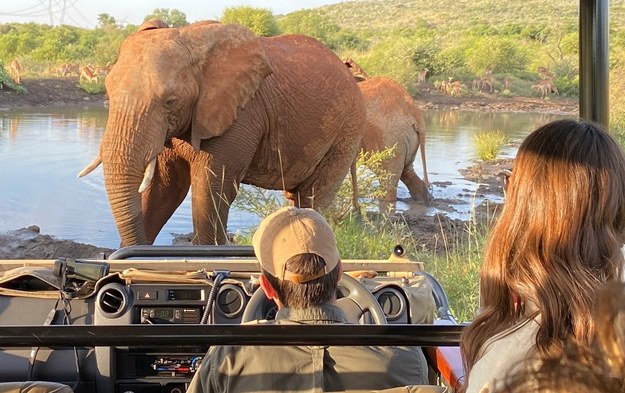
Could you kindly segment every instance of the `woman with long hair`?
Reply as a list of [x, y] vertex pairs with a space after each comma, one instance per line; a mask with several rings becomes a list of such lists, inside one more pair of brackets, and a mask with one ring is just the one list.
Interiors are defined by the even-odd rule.
[[592, 314], [597, 288], [620, 275], [625, 260], [621, 250], [625, 236], [625, 155], [616, 141], [600, 127], [591, 123], [567, 119], [551, 122], [532, 132], [520, 146], [506, 190], [506, 200], [501, 214], [490, 235], [480, 276], [481, 311], [464, 332], [461, 343], [465, 372], [465, 390], [470, 393], [477, 392], [484, 387], [494, 387], [502, 381], [508, 370], [531, 356], [540, 359], [554, 359], [562, 356], [565, 342], [572, 341], [580, 345], [588, 345], [595, 330]]

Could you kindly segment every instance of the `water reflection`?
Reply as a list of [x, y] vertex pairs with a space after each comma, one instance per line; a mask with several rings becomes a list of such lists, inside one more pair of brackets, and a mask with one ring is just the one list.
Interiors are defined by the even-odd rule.
[[[17, 229], [34, 224], [40, 226], [43, 233], [87, 243], [114, 248], [118, 246], [119, 239], [105, 193], [101, 167], [86, 177], [78, 179], [76, 175], [97, 155], [107, 116], [105, 108], [49, 108], [0, 112], [0, 205], [0, 232]], [[434, 198], [458, 199], [476, 189], [476, 185], [463, 179], [457, 170], [469, 166], [474, 157], [473, 136], [478, 131], [501, 129], [513, 140], [520, 141], [529, 131], [559, 116], [536, 113], [509, 113], [438, 111], [428, 111], [425, 115], [427, 139], [426, 148], [430, 181], [435, 184], [432, 190]], [[156, 244], [171, 244], [171, 233], [189, 233], [192, 227], [190, 198], [187, 198], [173, 216], [156, 240]], [[229, 230], [234, 232], [256, 226], [260, 218], [236, 209], [230, 213]], [[469, 204], [457, 206], [457, 215], [467, 214]], [[504, 151], [504, 155], [513, 156], [517, 148], [515, 143]], [[409, 192], [400, 184], [399, 198], [409, 198]], [[418, 159], [415, 163], [417, 173], [423, 173]], [[400, 203], [398, 209], [408, 209], [407, 205]]]

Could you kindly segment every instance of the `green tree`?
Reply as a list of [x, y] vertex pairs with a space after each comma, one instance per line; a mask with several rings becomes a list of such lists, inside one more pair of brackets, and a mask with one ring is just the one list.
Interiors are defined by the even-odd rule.
[[249, 6], [237, 6], [235, 7], [227, 7], [224, 11], [223, 16], [219, 19], [223, 23], [228, 23], [239, 24], [247, 27], [259, 36], [274, 36], [280, 34], [280, 29], [276, 20], [276, 19], [271, 10], [264, 8], [257, 8]]
[[411, 89], [416, 79], [417, 70], [413, 62], [415, 50], [415, 45], [413, 41], [410, 37], [405, 36], [394, 37], [391, 35], [372, 45], [369, 51], [360, 55], [356, 56], [357, 61], [370, 76], [381, 75], [393, 79], [407, 88]]
[[495, 73], [513, 73], [521, 71], [526, 68], [528, 61], [528, 57], [518, 41], [509, 37], [493, 36], [491, 37], [480, 37], [476, 39], [468, 47], [465, 52], [465, 63], [468, 69], [477, 75], [482, 75], [488, 67], [491, 67]]
[[332, 48], [334, 47], [332, 37], [340, 31], [340, 27], [329, 18], [314, 10], [301, 10], [289, 14], [278, 20], [279, 26], [284, 33], [308, 35], [315, 38]]
[[166, 23], [171, 27], [180, 27], [185, 26], [189, 24], [186, 18], [186, 14], [182, 12], [177, 9], [158, 8], [153, 10], [152, 14], [148, 15], [144, 18], [144, 21], [154, 18], [158, 18]]
[[112, 27], [117, 28], [116, 22], [115, 18], [110, 15], [107, 13], [102, 13], [98, 15], [98, 21], [97, 28], [104, 29], [108, 29]]
[[32, 57], [37, 60], [51, 60], [72, 59], [77, 57], [81, 57], [86, 53], [83, 53], [78, 56], [75, 55], [76, 49], [82, 45], [80, 44], [81, 34], [80, 29], [72, 26], [63, 25], [54, 28], [48, 31], [43, 35], [41, 44], [31, 52]]

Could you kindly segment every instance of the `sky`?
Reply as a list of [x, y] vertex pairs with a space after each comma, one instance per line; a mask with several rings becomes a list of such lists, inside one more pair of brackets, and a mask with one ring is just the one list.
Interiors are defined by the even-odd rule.
[[97, 24], [97, 18], [99, 14], [106, 13], [115, 18], [118, 23], [140, 24], [145, 16], [157, 8], [177, 9], [186, 14], [187, 21], [192, 22], [208, 19], [219, 19], [225, 8], [244, 5], [256, 7], [268, 8], [276, 15], [284, 14], [301, 9], [315, 8], [319, 6], [338, 3], [346, 0], [224, 0], [220, 1], [210, 0], [63, 0], [23, 0], [19, 2], [13, 2], [9, 0], [0, 0], [0, 23], [16, 22], [20, 23], [35, 22], [55, 25], [66, 24], [86, 28], [94, 28]]

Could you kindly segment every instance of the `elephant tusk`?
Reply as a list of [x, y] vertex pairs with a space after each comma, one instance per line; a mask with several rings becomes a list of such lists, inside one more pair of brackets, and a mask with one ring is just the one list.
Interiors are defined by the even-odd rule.
[[102, 161], [99, 155], [91, 162], [91, 163], [80, 172], [79, 172], [78, 176], [79, 178], [84, 176], [90, 173], [102, 163]]
[[153, 158], [148, 164], [145, 171], [143, 180], [139, 188], [139, 193], [142, 193], [150, 185], [155, 171], [156, 165], [156, 158]]

